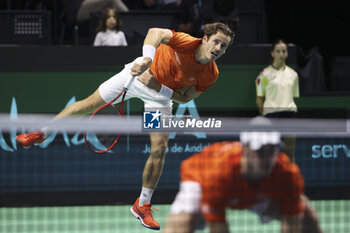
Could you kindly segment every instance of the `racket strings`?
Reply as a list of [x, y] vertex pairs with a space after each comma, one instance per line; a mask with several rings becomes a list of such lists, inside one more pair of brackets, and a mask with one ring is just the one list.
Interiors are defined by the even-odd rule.
[[[96, 153], [100, 153], [101, 154], [107, 152], [113, 148], [116, 144], [120, 137], [120, 133], [116, 132], [110, 133], [97, 133], [90, 131], [86, 131], [84, 135], [85, 142], [88, 148], [92, 151]], [[124, 102], [126, 95], [126, 89], [124, 88], [118, 95], [118, 96], [108, 103], [104, 105], [98, 109], [91, 115], [89, 119], [95, 119], [102, 118], [106, 116], [119, 117], [123, 118], [123, 110]], [[112, 104], [122, 95], [122, 98], [120, 103], [120, 107]]]

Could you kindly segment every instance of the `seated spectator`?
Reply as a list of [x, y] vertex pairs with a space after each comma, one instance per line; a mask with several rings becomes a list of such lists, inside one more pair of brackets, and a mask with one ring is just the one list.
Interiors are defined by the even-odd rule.
[[[229, 26], [231, 30], [235, 31], [239, 25], [239, 16], [237, 4], [238, 0], [217, 0], [213, 1], [197, 0], [180, 0], [181, 4], [179, 8], [181, 15], [178, 21], [177, 29], [178, 31], [187, 33], [195, 37], [201, 37], [203, 32], [203, 25], [210, 22], [222, 22]], [[165, 1], [175, 1], [173, 0], [162, 0]]]
[[202, 1], [200, 0], [182, 0], [180, 8], [181, 14], [177, 30], [181, 32], [184, 32], [196, 37], [201, 37], [202, 33], [202, 23], [203, 25], [202, 18]]
[[162, 4], [161, 8], [165, 10], [179, 10], [180, 8], [180, 7], [182, 0], [161, 0], [161, 4]]
[[97, 34], [94, 41], [94, 46], [127, 46], [127, 42], [125, 36], [125, 34], [121, 31], [122, 25], [122, 23], [116, 10], [111, 8], [106, 8], [102, 13], [99, 22], [99, 24], [96, 30]]
[[83, 0], [77, 14], [77, 20], [78, 22], [82, 22], [88, 20], [90, 16], [90, 13], [96, 11], [100, 11], [108, 7], [115, 9], [119, 12], [128, 12], [129, 10], [122, 0]]

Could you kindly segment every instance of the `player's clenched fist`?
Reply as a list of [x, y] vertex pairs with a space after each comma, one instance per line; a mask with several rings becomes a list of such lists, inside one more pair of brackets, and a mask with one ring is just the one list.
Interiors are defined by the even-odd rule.
[[145, 71], [151, 66], [152, 60], [152, 59], [147, 57], [145, 58], [142, 59], [144, 60], [137, 62], [136, 61], [131, 69], [130, 75], [131, 74], [133, 76], [138, 76], [142, 74]]

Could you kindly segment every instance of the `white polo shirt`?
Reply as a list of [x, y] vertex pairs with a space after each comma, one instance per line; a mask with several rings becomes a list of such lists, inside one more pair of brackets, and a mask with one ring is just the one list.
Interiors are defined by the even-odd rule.
[[94, 41], [94, 46], [127, 46], [127, 43], [125, 35], [122, 31], [111, 30], [107, 29], [104, 33], [103, 31], [97, 33], [97, 34]]
[[263, 111], [263, 115], [276, 112], [288, 111], [297, 112], [297, 107], [293, 99], [299, 97], [299, 92], [298, 75], [293, 69], [288, 66], [286, 66], [284, 70], [278, 70], [269, 65], [259, 75], [256, 80], [256, 93], [258, 97], [265, 97], [265, 99]]

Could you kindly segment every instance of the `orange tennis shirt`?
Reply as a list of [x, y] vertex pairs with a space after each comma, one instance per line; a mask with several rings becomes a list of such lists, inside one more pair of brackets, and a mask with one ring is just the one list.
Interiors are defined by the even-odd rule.
[[181, 181], [194, 181], [200, 183], [202, 191], [201, 211], [207, 221], [214, 222], [225, 222], [225, 208], [240, 209], [246, 209], [266, 199], [271, 199], [280, 203], [282, 216], [295, 216], [303, 212], [303, 205], [300, 196], [304, 190], [304, 181], [299, 169], [295, 163], [291, 163], [287, 155], [281, 152], [278, 156], [277, 161], [270, 176], [262, 179], [254, 183], [248, 183], [247, 179], [240, 175], [240, 163], [242, 156], [242, 145], [238, 142], [222, 142], [215, 143], [207, 147], [201, 152], [192, 156], [181, 163]]
[[195, 49], [200, 45], [201, 39], [193, 37], [185, 33], [173, 31], [173, 35], [168, 44], [162, 44], [157, 48], [152, 65], [150, 66], [150, 70], [156, 77], [159, 83], [163, 84], [174, 90], [178, 90], [190, 86], [195, 86], [197, 92], [202, 92], [204, 91], [214, 84], [218, 77], [219, 72], [215, 62], [210, 62], [206, 64], [200, 64], [195, 61], [194, 56]]

